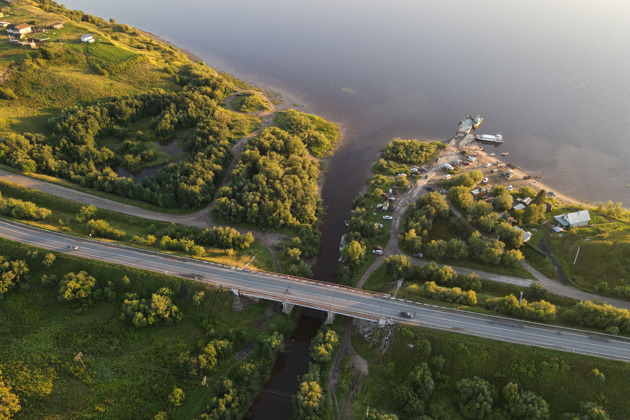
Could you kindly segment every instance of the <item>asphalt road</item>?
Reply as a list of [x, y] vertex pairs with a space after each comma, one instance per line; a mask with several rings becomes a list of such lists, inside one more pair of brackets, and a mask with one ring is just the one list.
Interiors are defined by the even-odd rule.
[[[335, 313], [370, 319], [401, 322], [499, 340], [584, 354], [630, 362], [630, 340], [576, 330], [546, 326], [499, 317], [485, 316], [393, 299], [385, 295], [324, 283], [274, 274], [240, 270], [205, 262], [78, 238], [34, 228], [0, 219], [0, 237], [43, 248], [87, 258], [171, 274], [238, 290], [244, 294], [331, 311]], [[401, 312], [409, 312], [415, 315], [412, 320], [400, 317]]]

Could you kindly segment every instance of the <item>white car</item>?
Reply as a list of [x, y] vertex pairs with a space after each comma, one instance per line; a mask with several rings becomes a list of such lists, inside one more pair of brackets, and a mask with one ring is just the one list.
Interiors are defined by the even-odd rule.
[[379, 249], [375, 249], [371, 252], [373, 252], [373, 254], [378, 255], [383, 255], [383, 251]]
[[389, 215], [384, 215], [383, 218], [385, 220], [393, 220], [393, 217]]
[[495, 153], [490, 153], [489, 156], [495, 156]]
[[513, 191], [513, 186], [511, 185], [509, 185], [507, 189], [509, 190], [507, 191]]
[[483, 166], [488, 167], [489, 167], [493, 164], [490, 163], [487, 163]]
[[488, 182], [488, 178], [486, 176], [484, 179], [483, 177], [482, 183], [484, 183], [484, 184]]
[[451, 176], [452, 175], [448, 174], [446, 175], [441, 179], [446, 180], [447, 180], [451, 178]]

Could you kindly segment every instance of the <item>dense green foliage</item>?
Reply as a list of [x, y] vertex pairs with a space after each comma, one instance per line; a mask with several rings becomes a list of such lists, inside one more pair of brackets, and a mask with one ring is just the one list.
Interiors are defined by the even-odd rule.
[[533, 321], [543, 321], [547, 322], [555, 319], [557, 314], [555, 305], [543, 300], [536, 302], [528, 302], [525, 298], [519, 306], [519, 300], [512, 294], [504, 297], [485, 300], [485, 306], [495, 312]]
[[9, 198], [7, 199], [0, 198], [0, 214], [14, 218], [19, 219], [42, 220], [46, 219], [52, 212], [48, 209], [36, 206], [36, 204], [29, 201], [24, 201], [20, 199]]
[[10, 260], [0, 255], [0, 297], [9, 290], [9, 289], [27, 279], [27, 277], [29, 270], [24, 260]]
[[[388, 350], [384, 355], [381, 347], [365, 340], [359, 335], [353, 336], [353, 348], [369, 362], [369, 375], [356, 393], [354, 418], [365, 418], [365, 407], [387, 412], [396, 412], [401, 417], [454, 419], [480, 418], [485, 419], [590, 419], [625, 418], [630, 402], [625, 396], [629, 380], [628, 373], [630, 366], [626, 363], [514, 344], [423, 328], [398, 326], [391, 337]], [[419, 383], [428, 383], [427, 367], [435, 388], [427, 400], [421, 400], [409, 378], [420, 371]], [[595, 367], [606, 373], [606, 381], [602, 382], [591, 373]], [[611, 375], [615, 376], [616, 384], [610, 384]]]
[[622, 332], [626, 333], [630, 333], [630, 310], [617, 308], [607, 304], [600, 304], [588, 301], [582, 301], [576, 304], [568, 316], [580, 325], [585, 326], [603, 328], [613, 327]]
[[124, 300], [122, 308], [121, 319], [129, 320], [135, 327], [141, 327], [155, 324], [159, 321], [170, 322], [177, 322], [181, 320], [183, 316], [177, 307], [173, 304], [172, 300], [173, 292], [167, 288], [162, 288], [156, 292], [152, 294], [150, 299], [141, 299], [134, 293], [128, 294]]
[[19, 399], [12, 391], [12, 387], [8, 384], [4, 382], [2, 375], [2, 371], [0, 369], [0, 419], [11, 419], [13, 415], [17, 413], [21, 408], [20, 404]]
[[386, 159], [404, 163], [417, 164], [421, 164], [431, 159], [437, 150], [446, 147], [442, 142], [423, 142], [416, 139], [410, 140], [403, 140], [398, 138], [389, 143], [382, 151], [382, 156]]
[[298, 138], [278, 128], [272, 127], [264, 130], [257, 136], [249, 141], [232, 173], [232, 177], [228, 185], [219, 191], [215, 209], [216, 213], [226, 220], [238, 223], [250, 223], [258, 226], [279, 228], [283, 227], [296, 228], [302, 225], [315, 225], [322, 210], [317, 184], [319, 169], [317, 163], [310, 159], [304, 143]]
[[[1, 240], [0, 252], [7, 261], [24, 259], [30, 271], [28, 279], [19, 281], [23, 287], [11, 289], [0, 301], [0, 366], [4, 382], [12, 387], [11, 393], [19, 398], [23, 418], [45, 418], [61, 414], [65, 417], [154, 418], [168, 417], [199, 418], [204, 411], [215, 418], [227, 418], [222, 408], [225, 403], [239, 412], [231, 418], [241, 419], [250, 404], [253, 390], [265, 382], [276, 353], [283, 349], [283, 336], [294, 327], [284, 316], [276, 315], [260, 323], [266, 304], [254, 305], [235, 315], [232, 309], [233, 293], [188, 280], [59, 254], [53, 259], [33, 248]], [[79, 312], [65, 301], [58, 299], [60, 282], [68, 272], [81, 273], [96, 280], [90, 295], [92, 305]], [[155, 316], [155, 325], [136, 329], [130, 316], [121, 312], [134, 306], [146, 316]], [[173, 321], [185, 314], [180, 323], [161, 322], [164, 316]], [[231, 393], [223, 386], [226, 379], [231, 382]], [[154, 295], [169, 296], [170, 303], [165, 299], [156, 299]], [[208, 387], [199, 386], [206, 375]], [[0, 385], [0, 399], [6, 397]], [[74, 359], [80, 350], [81, 361]], [[135, 294], [139, 298], [131, 299], [128, 294]], [[200, 364], [188, 364], [191, 359]], [[179, 291], [174, 294], [164, 289]]]
[[314, 361], [319, 364], [324, 364], [331, 361], [335, 351], [339, 344], [339, 338], [337, 333], [331, 329], [324, 330], [320, 330], [311, 342], [310, 353], [311, 356]]
[[305, 144], [308, 149], [315, 157], [320, 158], [329, 156], [340, 138], [340, 129], [333, 123], [311, 114], [302, 113], [295, 110], [290, 109], [276, 114], [275, 123], [282, 129], [299, 138]]
[[[83, 186], [168, 208], [196, 208], [212, 199], [226, 167], [231, 160], [230, 143], [232, 134], [240, 129], [228, 112], [218, 107], [217, 103], [226, 97], [231, 85], [207, 67], [196, 64], [183, 67], [178, 78], [184, 87], [180, 92], [173, 92], [157, 89], [138, 95], [118, 98], [102, 104], [64, 110], [60, 115], [50, 120], [51, 135], [45, 136], [40, 134], [6, 135], [0, 138], [0, 161], [26, 172], [36, 172], [61, 177]], [[120, 177], [110, 168], [118, 163], [131, 169], [150, 162], [156, 155], [147, 152], [144, 143], [150, 140], [142, 132], [131, 139], [130, 126], [151, 118], [150, 127], [157, 138], [169, 138], [176, 130], [192, 128], [193, 132], [184, 142], [184, 149], [189, 155], [189, 159], [167, 165], [154, 176], [146, 178], [139, 182], [132, 178]], [[114, 149], [100, 144], [108, 138], [126, 139]]]
[[93, 294], [96, 284], [96, 279], [83, 270], [78, 273], [67, 273], [60, 282], [59, 287], [59, 299], [68, 302], [75, 308], [84, 309], [93, 304]]

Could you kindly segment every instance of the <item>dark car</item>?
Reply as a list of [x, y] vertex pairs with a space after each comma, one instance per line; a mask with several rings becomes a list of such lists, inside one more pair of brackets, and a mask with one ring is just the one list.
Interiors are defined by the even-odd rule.
[[400, 313], [400, 315], [401, 317], [410, 319], [413, 318], [413, 314], [409, 312], [404, 312], [404, 311]]

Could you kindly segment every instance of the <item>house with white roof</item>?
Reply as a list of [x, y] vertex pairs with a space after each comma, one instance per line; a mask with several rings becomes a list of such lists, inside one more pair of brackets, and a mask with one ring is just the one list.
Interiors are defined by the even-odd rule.
[[577, 212], [569, 213], [553, 217], [563, 228], [579, 227], [582, 226], [586, 226], [590, 220], [590, 215], [588, 210], [583, 210]]
[[94, 41], [94, 39], [92, 35], [91, 34], [81, 35], [80, 41], [84, 43], [93, 43]]

